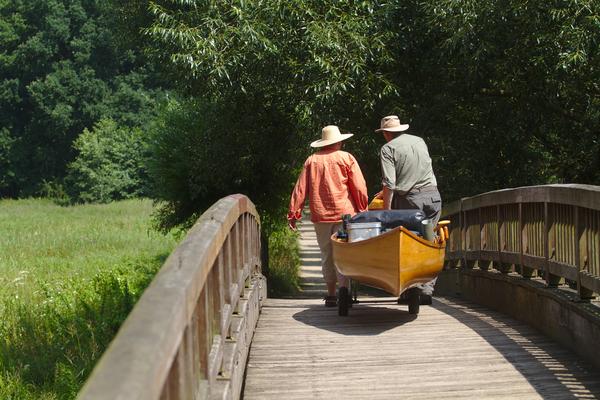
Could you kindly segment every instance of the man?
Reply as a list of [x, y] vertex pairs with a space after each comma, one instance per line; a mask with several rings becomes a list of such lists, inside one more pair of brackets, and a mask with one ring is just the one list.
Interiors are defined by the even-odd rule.
[[[383, 189], [381, 193], [385, 209], [421, 209], [425, 214], [427, 219], [431, 219], [435, 227], [441, 217], [441, 197], [437, 188], [437, 184], [427, 146], [421, 138], [403, 132], [409, 129], [409, 124], [401, 124], [398, 116], [392, 115], [382, 118], [379, 129], [374, 132], [382, 132], [387, 143], [381, 148], [380, 155]], [[431, 297], [436, 279], [421, 286], [422, 294], [422, 304], [431, 304]]]
[[308, 198], [311, 212], [311, 220], [314, 224], [317, 240], [321, 253], [322, 274], [327, 286], [327, 294], [325, 298], [325, 305], [329, 307], [336, 306], [336, 280], [340, 287], [347, 287], [347, 279], [341, 275], [337, 274], [333, 261], [332, 246], [330, 240], [331, 235], [341, 229], [341, 215], [346, 214], [354, 214], [367, 210], [368, 202], [366, 183], [360, 168], [356, 160], [350, 153], [341, 151], [343, 141], [354, 134], [341, 134], [337, 126], [331, 125], [322, 128], [322, 138], [311, 143], [311, 147], [320, 149], [305, 161], [303, 169], [297, 181], [291, 197], [287, 219], [291, 229], [296, 230], [296, 221], [300, 219], [305, 200]]

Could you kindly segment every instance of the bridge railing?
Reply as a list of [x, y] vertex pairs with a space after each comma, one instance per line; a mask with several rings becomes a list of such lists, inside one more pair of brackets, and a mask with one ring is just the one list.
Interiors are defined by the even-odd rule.
[[260, 221], [254, 205], [244, 195], [232, 195], [217, 202], [201, 216], [184, 240], [169, 257], [155, 278], [142, 296], [101, 359], [78, 396], [80, 400], [116, 399], [164, 399], [239, 398], [245, 365], [261, 302], [266, 296], [266, 283], [260, 272]]
[[589, 299], [596, 293], [600, 293], [600, 186], [572, 185], [550, 185], [525, 187], [495, 191], [457, 201], [444, 208], [444, 218], [452, 219], [451, 234], [448, 243], [446, 260], [450, 266], [460, 264], [467, 268], [477, 266], [484, 271], [492, 267], [504, 273], [517, 272], [527, 279], [535, 272], [544, 278], [548, 286], [556, 287], [562, 278], [577, 290], [580, 300]]

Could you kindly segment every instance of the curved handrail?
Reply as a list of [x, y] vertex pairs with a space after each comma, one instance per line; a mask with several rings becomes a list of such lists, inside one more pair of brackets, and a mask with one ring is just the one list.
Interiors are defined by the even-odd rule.
[[[168, 258], [158, 274], [144, 293], [95, 368], [78, 397], [83, 400], [98, 399], [118, 399], [201, 398], [218, 393], [226, 393], [237, 397], [241, 388], [241, 380], [250, 341], [258, 316], [259, 303], [265, 296], [266, 285], [260, 271], [260, 220], [255, 207], [249, 199], [242, 195], [231, 195], [217, 202], [201, 216], [182, 242]], [[241, 366], [242, 372], [236, 371], [236, 366]]]
[[459, 200], [444, 207], [443, 216], [451, 220], [453, 225], [447, 245], [446, 260], [451, 264], [460, 263], [470, 269], [476, 265], [485, 270], [492, 266], [504, 273], [513, 270], [528, 279], [536, 269], [539, 275], [544, 277], [548, 286], [557, 286], [562, 277], [576, 286], [580, 300], [584, 300], [600, 292], [600, 186], [572, 184], [558, 184], [498, 190]]

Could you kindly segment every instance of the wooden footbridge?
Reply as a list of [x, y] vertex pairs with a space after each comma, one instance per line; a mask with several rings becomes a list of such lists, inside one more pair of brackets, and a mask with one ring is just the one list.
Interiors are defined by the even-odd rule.
[[600, 187], [577, 185], [551, 185], [497, 191], [462, 200], [446, 207], [445, 214], [453, 223], [447, 250], [447, 266], [436, 287], [436, 296], [431, 306], [422, 306], [418, 316], [408, 314], [406, 307], [390, 301], [355, 305], [348, 317], [338, 317], [336, 308], [325, 308], [321, 299], [319, 252], [309, 223], [300, 228], [305, 298], [269, 299], [261, 269], [260, 222], [254, 206], [244, 195], [233, 195], [219, 201], [201, 217], [182, 244], [172, 254], [136, 306], [78, 396], [82, 399], [197, 399], [201, 398], [290, 399], [350, 398], [388, 399], [449, 398], [600, 399], [600, 308], [594, 298], [600, 291]]

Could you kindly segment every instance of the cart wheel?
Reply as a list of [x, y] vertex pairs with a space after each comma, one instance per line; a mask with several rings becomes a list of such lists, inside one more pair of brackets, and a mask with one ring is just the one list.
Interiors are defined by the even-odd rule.
[[342, 287], [339, 289], [338, 298], [338, 315], [341, 316], [347, 316], [348, 314], [349, 302], [350, 298], [347, 287]]
[[354, 301], [356, 298], [356, 294], [357, 290], [356, 287], [358, 283], [348, 278], [348, 307], [352, 309]]
[[417, 314], [419, 313], [420, 303], [420, 289], [416, 288], [410, 288], [409, 291], [408, 297], [409, 297], [408, 303], [409, 313], [412, 314]]
[[397, 300], [397, 304], [401, 305], [404, 304], [408, 304], [409, 300], [409, 295], [411, 291], [410, 289], [401, 293]]

